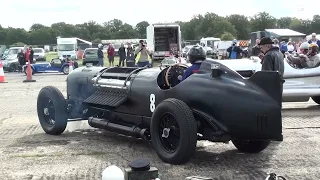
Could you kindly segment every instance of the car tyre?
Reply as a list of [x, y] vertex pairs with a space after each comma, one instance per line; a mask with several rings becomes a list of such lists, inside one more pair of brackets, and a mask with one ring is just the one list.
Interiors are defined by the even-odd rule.
[[[183, 164], [189, 161], [189, 160], [193, 155], [195, 153], [197, 141], [197, 124], [192, 112], [190, 108], [182, 101], [175, 99], [167, 99], [162, 102], [156, 107], [152, 117], [150, 130], [151, 134], [151, 141], [154, 148], [160, 159], [167, 163], [176, 164]], [[170, 127], [162, 128], [165, 121], [166, 122], [170, 122], [165, 120], [166, 115], [167, 116], [176, 121], [175, 122], [171, 121]], [[177, 147], [173, 150], [169, 150], [167, 146], [172, 146], [174, 142]], [[167, 137], [164, 137], [165, 131], [164, 129], [167, 129], [170, 128], [169, 132], [167, 133]], [[170, 145], [164, 142], [169, 141], [169, 137], [173, 143]], [[176, 126], [174, 128], [174, 123]]]
[[42, 128], [47, 134], [54, 135], [59, 135], [64, 132], [66, 128], [68, 120], [67, 105], [66, 101], [63, 95], [60, 90], [55, 87], [51, 86], [47, 86], [43, 88], [42, 88], [40, 92], [39, 93], [37, 103], [37, 111], [40, 124]]
[[69, 65], [65, 65], [62, 70], [62, 71], [65, 75], [69, 74]]
[[262, 151], [268, 147], [270, 143], [270, 141], [269, 140], [265, 141], [250, 141], [235, 139], [233, 139], [232, 142], [237, 149], [242, 152], [249, 153], [258, 153]]
[[13, 63], [12, 63], [8, 69], [8, 72], [16, 72], [18, 69], [18, 65]]
[[314, 102], [320, 105], [320, 96], [313, 96], [315, 97], [311, 97]]

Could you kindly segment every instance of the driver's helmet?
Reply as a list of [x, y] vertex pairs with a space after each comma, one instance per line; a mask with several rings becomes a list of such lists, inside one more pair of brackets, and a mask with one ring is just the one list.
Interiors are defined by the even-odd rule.
[[200, 46], [196, 45], [192, 47], [191, 47], [189, 51], [188, 52], [188, 59], [191, 64], [193, 64], [198, 61], [202, 60], [202, 61], [206, 59], [206, 54], [205, 50]]
[[301, 44], [299, 48], [301, 53], [306, 54], [308, 52], [310, 44], [308, 42], [305, 42], [301, 43]]
[[100, 44], [99, 43], [98, 48], [102, 48], [102, 46], [104, 45]]
[[314, 55], [318, 54], [319, 48], [319, 46], [317, 44], [313, 43], [311, 43], [309, 47], [309, 51], [310, 55]]

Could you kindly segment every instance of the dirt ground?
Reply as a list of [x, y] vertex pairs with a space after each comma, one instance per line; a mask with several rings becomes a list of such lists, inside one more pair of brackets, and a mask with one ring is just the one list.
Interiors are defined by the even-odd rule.
[[0, 179], [6, 180], [41, 179], [53, 180], [97, 179], [101, 179], [101, 173], [107, 166], [113, 164], [123, 168], [127, 167], [129, 162], [138, 157], [145, 157], [150, 159], [153, 166], [158, 167], [161, 180], [182, 180], [191, 175], [205, 176], [221, 180], [225, 179], [264, 180], [268, 172], [274, 172], [279, 175], [285, 176], [288, 180], [296, 179], [313, 180], [320, 179], [320, 117], [320, 107], [311, 101], [306, 103], [283, 103], [283, 127], [284, 141], [273, 143], [264, 151], [259, 154], [245, 154], [238, 152], [232, 144], [227, 144], [203, 142], [199, 142], [196, 154], [188, 164], [176, 166], [164, 163], [159, 159], [148, 143], [143, 141], [89, 128], [85, 121], [69, 123], [66, 132], [59, 136], [46, 135], [39, 125], [36, 109], [36, 103], [37, 95], [41, 88], [47, 85], [53, 85], [59, 88], [65, 95], [66, 89], [66, 76], [61, 74], [36, 74], [33, 78], [38, 82], [30, 83], [22, 83], [26, 76], [18, 73], [5, 73], [7, 84], [0, 84]]

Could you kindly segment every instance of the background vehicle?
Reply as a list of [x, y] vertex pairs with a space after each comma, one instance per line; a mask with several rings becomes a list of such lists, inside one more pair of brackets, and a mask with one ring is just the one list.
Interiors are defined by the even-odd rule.
[[[61, 72], [65, 74], [69, 74], [69, 62], [65, 59], [61, 59], [55, 58], [57, 59], [52, 59], [50, 63], [48, 62], [33, 64], [31, 64], [32, 72], [32, 74], [39, 73], [48, 73], [57, 72]], [[73, 67], [74, 69], [78, 68], [78, 64], [77, 62], [73, 60]], [[23, 68], [24, 73], [26, 74], [27, 66], [26, 64]]]
[[98, 56], [97, 54], [98, 48], [86, 48], [84, 51], [83, 57], [82, 60], [82, 65], [85, 65], [87, 63], [93, 63], [91, 64], [96, 65], [100, 62], [98, 60]]
[[9, 53], [9, 49], [5, 49], [1, 55], [0, 58], [0, 60], [4, 60], [8, 54]]
[[[113, 67], [109, 68], [99, 67], [80, 67], [67, 76], [67, 100], [57, 88], [51, 86], [42, 88], [38, 96], [37, 109], [40, 123], [44, 131], [49, 134], [56, 135], [63, 133], [67, 125], [68, 119], [77, 120], [87, 120], [90, 126], [138, 138], [143, 138], [151, 142], [158, 155], [163, 161], [174, 164], [181, 164], [187, 162], [195, 152], [197, 140], [207, 140], [215, 142], [227, 142], [231, 140], [239, 151], [255, 153], [260, 152], [268, 146], [271, 140], [282, 141], [281, 99], [280, 88], [280, 78], [278, 72], [257, 72], [248, 80], [243, 79], [238, 73], [212, 60], [206, 60], [202, 64], [198, 74], [194, 74], [185, 80], [181, 82], [181, 77], [188, 65], [179, 64], [163, 68], [141, 68], [137, 67], [127, 68]], [[270, 91], [270, 87], [279, 88], [279, 91]], [[242, 106], [244, 101], [246, 105]]]
[[175, 54], [174, 55], [178, 54], [178, 50], [180, 53], [182, 49], [181, 46], [181, 35], [180, 26], [177, 24], [152, 24], [147, 27], [147, 44], [148, 48], [152, 51], [153, 60], [162, 60], [164, 59], [166, 54], [171, 53]]
[[[284, 60], [285, 70], [283, 76], [285, 80], [283, 87], [283, 102], [305, 102], [309, 101], [310, 97], [317, 103], [320, 104], [320, 89], [319, 85], [320, 77], [320, 67], [310, 68], [297, 68], [286, 59]], [[227, 60], [217, 61], [223, 64], [230, 68], [235, 70], [241, 75], [248, 78], [252, 76], [256, 72], [261, 70], [261, 65], [260, 61], [262, 61], [257, 57], [251, 57], [251, 59]]]
[[207, 57], [215, 59], [218, 59], [219, 54], [218, 49], [218, 45], [221, 40], [220, 38], [211, 37], [207, 37], [205, 38], [201, 38], [200, 41], [200, 45], [203, 46], [203, 47], [207, 54]]
[[69, 57], [73, 60], [77, 60], [78, 59], [78, 55], [77, 53], [79, 49], [78, 48], [78, 41], [82, 42], [87, 44], [87, 46], [92, 47], [92, 43], [88, 41], [78, 38], [59, 38], [61, 37], [57, 38], [57, 45], [58, 57], [62, 57], [61, 56], [65, 57]]
[[36, 59], [36, 61], [46, 61], [45, 52], [46, 51], [42, 48], [33, 48], [34, 52], [34, 59]]
[[119, 56], [119, 52], [118, 54], [119, 49], [121, 46], [121, 44], [114, 44], [115, 54], [115, 56]]
[[17, 55], [20, 50], [26, 51], [26, 47], [11, 47], [8, 52], [6, 56], [3, 61], [3, 67], [4, 71], [13, 72], [17, 71], [19, 69], [19, 65], [20, 65], [18, 61]]
[[182, 57], [187, 57], [187, 54], [190, 48], [194, 46], [192, 45], [186, 45], [182, 50]]

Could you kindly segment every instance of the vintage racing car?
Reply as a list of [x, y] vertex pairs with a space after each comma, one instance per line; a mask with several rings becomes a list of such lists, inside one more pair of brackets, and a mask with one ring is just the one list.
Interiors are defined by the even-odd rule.
[[[284, 64], [284, 79], [285, 81], [283, 87], [283, 102], [305, 102], [309, 101], [310, 97], [318, 104], [320, 104], [320, 88], [319, 84], [320, 80], [320, 67], [310, 68], [300, 68], [291, 63], [285, 57]], [[221, 63], [232, 69], [236, 71], [240, 74], [245, 77], [250, 77], [256, 72], [261, 70], [261, 62], [260, 58], [256, 57], [250, 57], [252, 58], [233, 60], [217, 60], [217, 62]]]
[[[69, 62], [64, 58], [55, 58], [57, 59], [52, 59], [50, 63], [49, 62], [45, 62], [41, 63], [31, 64], [32, 72], [32, 74], [39, 73], [59, 72], [61, 72], [65, 74], [69, 74]], [[78, 63], [77, 62], [73, 60], [73, 67], [74, 69], [78, 67]], [[23, 68], [24, 73], [26, 74], [27, 66], [26, 64]]]
[[67, 99], [57, 88], [50, 86], [42, 88], [38, 95], [37, 108], [39, 121], [44, 131], [49, 134], [56, 135], [63, 133], [67, 125], [68, 121], [87, 120], [90, 126], [129, 136], [146, 139], [151, 142], [158, 155], [163, 161], [173, 164], [181, 164], [187, 162], [195, 152], [197, 140], [208, 140], [214, 142], [227, 142], [231, 140], [237, 149], [244, 152], [257, 153], [265, 149], [271, 141], [282, 141], [281, 95], [280, 90], [280, 78], [278, 72], [257, 72], [249, 80], [245, 79], [236, 72], [219, 63], [212, 60], [204, 60], [198, 73], [193, 75], [181, 82], [180, 79], [188, 65], [177, 64], [164, 68], [113, 67], [109, 68], [101, 67], [79, 67], [67, 76]]

